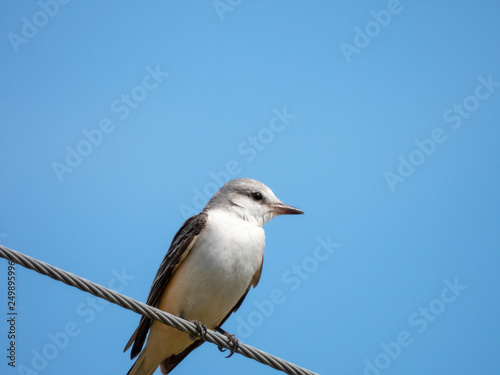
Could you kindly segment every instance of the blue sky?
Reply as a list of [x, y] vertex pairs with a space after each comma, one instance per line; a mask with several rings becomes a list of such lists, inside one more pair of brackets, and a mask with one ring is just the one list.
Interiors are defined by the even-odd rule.
[[[500, 338], [499, 312], [500, 220], [500, 37], [498, 1], [447, 3], [401, 0], [366, 2], [233, 1], [193, 2], [59, 2], [43, 0], [36, 2], [0, 2], [1, 70], [0, 242], [5, 245], [99, 283], [112, 284], [131, 297], [145, 302], [151, 282], [176, 230], [188, 216], [199, 211], [217, 186], [227, 178], [250, 177], [266, 183], [282, 201], [305, 210], [304, 216], [280, 217], [267, 224], [265, 262], [261, 282], [223, 327], [244, 342], [322, 374], [498, 374]], [[122, 349], [138, 323], [139, 315], [17, 266], [16, 369], [9, 366], [4, 354], [0, 363], [1, 374], [125, 374], [132, 363]], [[275, 374], [274, 370], [239, 355], [227, 359], [210, 343], [195, 351], [172, 373]], [[1, 350], [7, 350], [7, 261], [0, 261]]]

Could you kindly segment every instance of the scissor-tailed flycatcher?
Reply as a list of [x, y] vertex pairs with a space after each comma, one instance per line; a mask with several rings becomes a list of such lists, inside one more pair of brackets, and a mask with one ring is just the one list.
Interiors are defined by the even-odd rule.
[[[282, 203], [267, 186], [256, 180], [242, 178], [229, 181], [220, 188], [203, 209], [201, 213], [188, 219], [177, 232], [154, 280], [147, 300], [147, 304], [189, 320], [197, 321], [210, 329], [219, 329], [229, 316], [240, 307], [251, 286], [256, 287], [262, 270], [265, 237], [263, 225], [277, 215], [290, 214], [304, 214], [301, 210]], [[204, 342], [200, 339], [191, 339], [188, 334], [143, 316], [138, 327], [125, 347], [125, 351], [132, 345], [131, 358], [139, 356], [127, 375], [152, 375], [160, 365], [162, 374], [167, 374], [193, 350]], [[144, 350], [142, 348], [150, 331]]]

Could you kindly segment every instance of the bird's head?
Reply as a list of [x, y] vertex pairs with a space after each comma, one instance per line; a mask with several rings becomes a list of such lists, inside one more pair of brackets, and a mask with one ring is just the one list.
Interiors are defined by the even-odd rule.
[[256, 180], [245, 178], [231, 180], [224, 184], [209, 201], [203, 210], [205, 212], [215, 209], [222, 209], [239, 216], [248, 221], [254, 222], [259, 225], [262, 226], [274, 217], [279, 215], [296, 214], [303, 214], [302, 210], [282, 203], [266, 185]]

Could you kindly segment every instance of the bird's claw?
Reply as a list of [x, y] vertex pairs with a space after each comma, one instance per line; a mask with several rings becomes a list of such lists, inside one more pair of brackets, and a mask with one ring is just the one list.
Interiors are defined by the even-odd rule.
[[201, 340], [206, 341], [205, 336], [206, 338], [207, 328], [207, 327], [198, 321], [195, 320], [191, 322], [194, 323], [196, 327], [196, 331], [198, 335], [196, 336], [192, 334], [189, 334], [189, 338], [193, 341], [194, 341], [198, 338], [197, 337], [201, 338]]
[[[221, 333], [225, 335], [228, 339], [229, 340], [230, 352], [228, 356], [226, 356], [226, 358], [230, 358], [236, 351], [239, 347], [239, 341], [236, 337], [236, 336], [225, 331], [221, 330]], [[218, 346], [219, 351], [224, 352], [229, 349], [221, 346]]]

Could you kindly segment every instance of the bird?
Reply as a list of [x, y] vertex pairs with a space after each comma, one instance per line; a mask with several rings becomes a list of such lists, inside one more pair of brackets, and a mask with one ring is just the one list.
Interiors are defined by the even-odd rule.
[[[200, 213], [187, 219], [175, 235], [154, 279], [147, 300], [147, 304], [196, 323], [201, 330], [210, 329], [225, 333], [221, 328], [222, 324], [240, 307], [251, 287], [257, 287], [262, 271], [265, 240], [264, 225], [274, 217], [280, 215], [303, 214], [302, 210], [282, 203], [275, 195], [270, 188], [257, 180], [246, 178], [238, 178], [227, 181], [212, 197]], [[142, 316], [138, 326], [125, 347], [124, 352], [131, 348], [131, 359], [139, 356], [126, 375], [152, 375], [159, 366], [162, 374], [168, 374], [193, 350], [199, 347], [204, 341], [179, 330]]]

